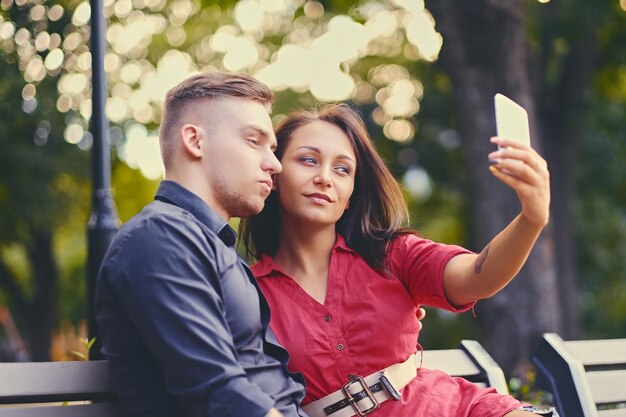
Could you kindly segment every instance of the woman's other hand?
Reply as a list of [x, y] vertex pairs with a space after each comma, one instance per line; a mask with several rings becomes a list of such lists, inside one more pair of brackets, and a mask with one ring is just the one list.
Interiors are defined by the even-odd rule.
[[418, 320], [418, 326], [420, 331], [421, 331], [423, 324], [422, 326], [422, 321], [425, 317], [426, 316], [426, 312], [424, 308], [420, 307], [419, 307], [416, 312], [416, 316]]

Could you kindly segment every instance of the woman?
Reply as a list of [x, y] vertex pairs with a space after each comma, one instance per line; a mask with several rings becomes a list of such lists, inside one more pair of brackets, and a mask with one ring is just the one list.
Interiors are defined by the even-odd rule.
[[419, 326], [415, 313], [421, 304], [457, 311], [469, 310], [478, 299], [489, 297], [505, 286], [521, 268], [549, 216], [549, 177], [546, 163], [534, 150], [500, 138], [491, 139], [502, 149], [489, 155], [493, 175], [516, 191], [522, 206], [521, 213], [478, 255], [457, 246], [438, 244], [418, 237], [404, 227], [408, 222], [408, 211], [399, 186], [374, 148], [360, 117], [348, 105], [329, 105], [318, 111], [299, 111], [288, 116], [277, 129], [277, 155], [284, 169], [274, 179], [273, 190], [263, 211], [243, 224], [242, 236], [249, 251], [262, 259], [252, 268], [272, 310], [271, 326], [277, 337], [290, 353], [290, 370], [301, 372], [306, 379], [307, 395], [303, 403], [305, 411], [312, 417], [346, 417], [354, 415], [413, 417], [480, 416], [511, 417], [537, 414], [520, 410], [524, 405], [513, 398], [437, 371], [421, 369], [417, 341]]

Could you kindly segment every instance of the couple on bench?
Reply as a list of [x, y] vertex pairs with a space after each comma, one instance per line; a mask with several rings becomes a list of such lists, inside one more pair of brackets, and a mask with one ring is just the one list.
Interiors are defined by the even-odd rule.
[[[349, 105], [337, 104], [291, 113], [274, 131], [269, 114], [274, 95], [265, 85], [243, 74], [205, 73], [188, 78], [167, 93], [160, 131], [160, 144], [166, 174], [153, 201], [121, 228], [103, 261], [98, 282], [96, 308], [104, 354], [109, 361], [114, 385], [125, 413], [130, 416], [343, 417], [367, 415], [393, 417], [517, 416], [550, 415], [493, 390], [421, 366], [421, 348], [417, 342], [424, 305], [460, 311], [471, 309], [477, 300], [496, 294], [518, 273], [549, 217], [549, 176], [546, 161], [532, 149], [501, 137], [491, 140], [501, 148], [487, 156], [491, 173], [518, 193], [522, 212], [478, 254], [457, 246], [431, 242], [408, 230], [408, 212], [401, 188], [372, 144], [361, 117]], [[227, 221], [233, 217], [242, 217], [240, 233], [248, 253], [259, 260], [251, 269], [236, 253], [236, 234]]]

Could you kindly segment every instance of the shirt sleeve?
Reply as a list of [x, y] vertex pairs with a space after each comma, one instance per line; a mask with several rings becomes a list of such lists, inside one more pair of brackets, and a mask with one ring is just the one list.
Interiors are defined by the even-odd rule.
[[146, 220], [146, 224], [117, 248], [124, 256], [109, 258], [107, 274], [127, 314], [150, 351], [162, 368], [168, 390], [195, 416], [241, 416], [264, 417], [274, 405], [274, 400], [257, 386], [249, 381], [244, 370], [238, 360], [234, 342], [226, 319], [219, 281], [215, 266], [216, 259], [214, 251], [198, 226], [187, 221], [156, 217]]
[[470, 309], [474, 306], [475, 302], [459, 306], [452, 305], [446, 297], [443, 284], [443, 276], [445, 267], [449, 260], [458, 255], [472, 252], [459, 246], [437, 243], [430, 240], [421, 238], [412, 233], [397, 237], [392, 243], [388, 255], [388, 263], [391, 273], [400, 280], [411, 295], [416, 305], [426, 305], [456, 312], [462, 312]]

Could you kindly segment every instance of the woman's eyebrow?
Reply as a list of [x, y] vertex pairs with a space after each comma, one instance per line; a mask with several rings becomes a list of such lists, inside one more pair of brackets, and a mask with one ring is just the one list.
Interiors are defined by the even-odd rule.
[[303, 145], [299, 147], [298, 146], [297, 150], [302, 149], [307, 149], [315, 152], [319, 154], [321, 154], [321, 150], [319, 148], [309, 145]]
[[351, 157], [347, 155], [341, 155], [337, 157], [340, 159], [344, 159], [350, 161], [354, 164], [356, 165], [356, 161]]

